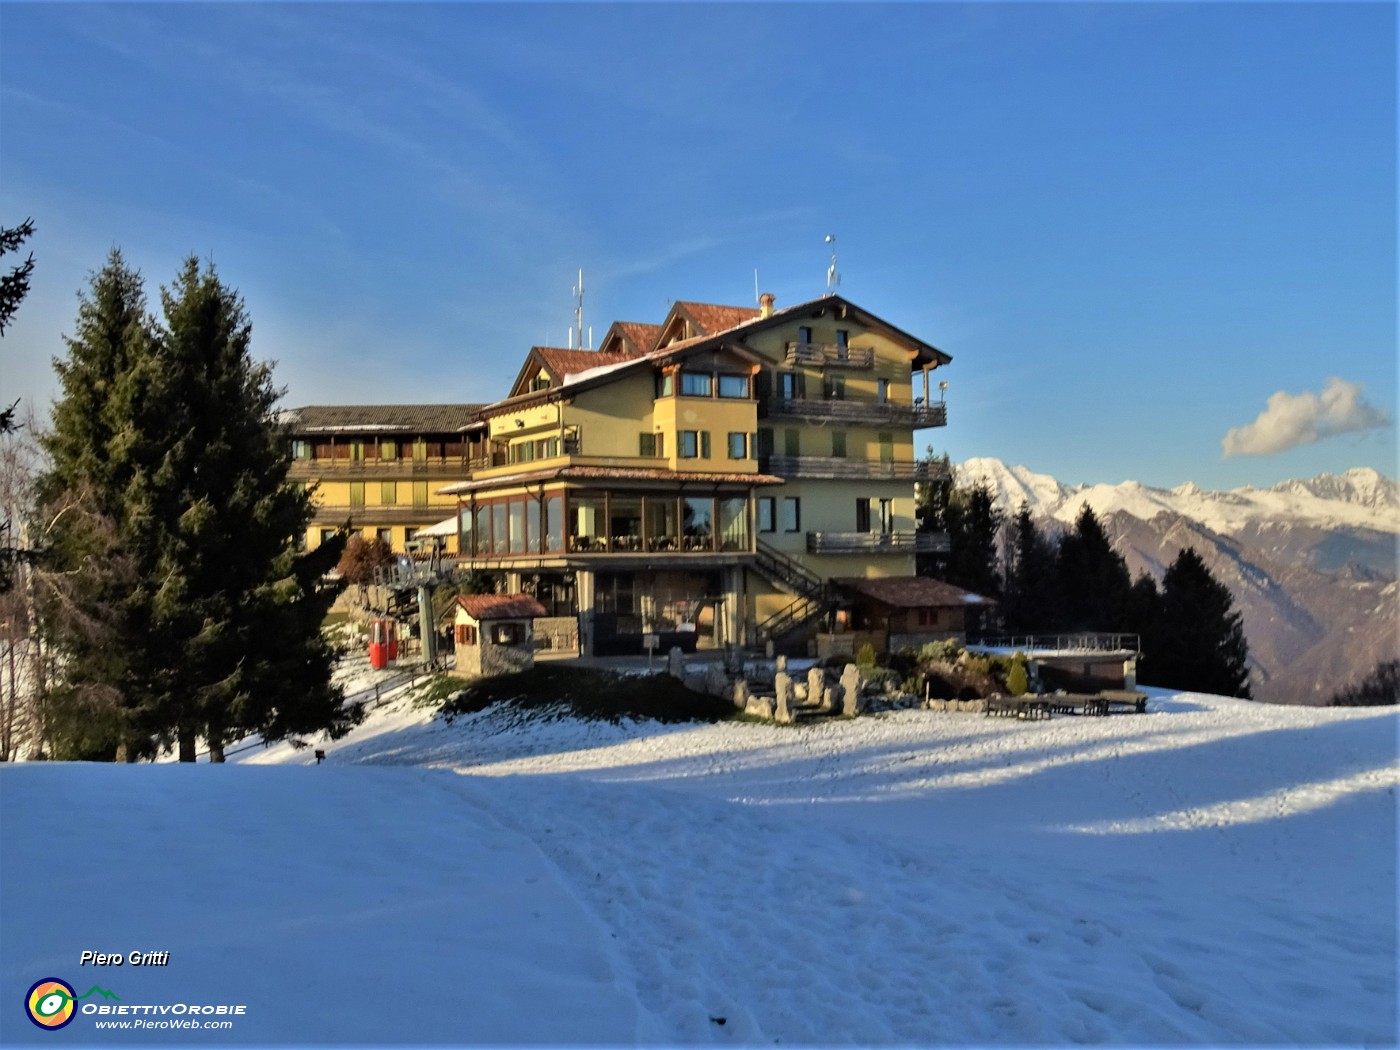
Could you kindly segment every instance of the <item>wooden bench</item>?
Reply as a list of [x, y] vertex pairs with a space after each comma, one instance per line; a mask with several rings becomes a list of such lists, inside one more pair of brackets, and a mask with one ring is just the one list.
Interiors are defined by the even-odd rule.
[[991, 717], [1014, 717], [1024, 720], [1033, 720], [1050, 719], [1052, 715], [1050, 702], [1045, 697], [1033, 696], [989, 698], [986, 702], [986, 716]]
[[1108, 710], [1120, 713], [1145, 713], [1147, 699], [1147, 695], [1138, 691], [1124, 690], [1104, 690], [1099, 695], [1108, 706]]

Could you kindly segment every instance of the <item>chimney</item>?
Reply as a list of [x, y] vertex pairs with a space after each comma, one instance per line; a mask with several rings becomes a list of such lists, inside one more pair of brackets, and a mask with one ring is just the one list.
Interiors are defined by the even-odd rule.
[[765, 319], [771, 317], [774, 311], [775, 297], [773, 293], [763, 293], [760, 297], [761, 317]]

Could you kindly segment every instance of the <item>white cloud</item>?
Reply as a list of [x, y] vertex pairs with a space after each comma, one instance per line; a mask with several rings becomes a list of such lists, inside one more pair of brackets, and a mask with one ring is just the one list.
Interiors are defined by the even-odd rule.
[[1234, 455], [1269, 455], [1338, 435], [1384, 427], [1392, 422], [1387, 412], [1364, 401], [1362, 385], [1331, 377], [1319, 395], [1306, 391], [1296, 396], [1280, 390], [1269, 397], [1266, 408], [1251, 424], [1230, 429], [1221, 442], [1225, 459]]

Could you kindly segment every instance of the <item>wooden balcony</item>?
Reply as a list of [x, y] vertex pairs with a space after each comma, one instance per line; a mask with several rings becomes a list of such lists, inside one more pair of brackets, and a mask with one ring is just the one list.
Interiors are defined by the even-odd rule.
[[875, 357], [873, 348], [844, 347], [828, 344], [789, 342], [786, 347], [786, 361], [788, 365], [799, 365], [824, 368], [873, 369]]
[[807, 532], [807, 551], [814, 554], [853, 553], [880, 554], [947, 553], [950, 549], [949, 534], [938, 532]]
[[773, 419], [803, 419], [854, 424], [884, 425], [917, 428], [946, 426], [946, 404], [915, 405], [859, 400], [801, 398], [791, 399], [773, 398], [760, 408], [760, 415]]
[[425, 461], [368, 459], [359, 462], [346, 459], [316, 459], [312, 460], [293, 460], [288, 475], [289, 479], [300, 481], [331, 480], [459, 480], [467, 478], [471, 468], [467, 459]]
[[842, 479], [927, 481], [936, 474], [927, 461], [888, 461], [853, 458], [802, 456], [793, 457], [773, 455], [759, 460], [759, 471], [785, 477], [821, 479]]
[[373, 505], [367, 506], [321, 505], [316, 507], [313, 523], [322, 526], [338, 526], [350, 518], [357, 527], [404, 525], [422, 527], [435, 524], [456, 515], [456, 505]]

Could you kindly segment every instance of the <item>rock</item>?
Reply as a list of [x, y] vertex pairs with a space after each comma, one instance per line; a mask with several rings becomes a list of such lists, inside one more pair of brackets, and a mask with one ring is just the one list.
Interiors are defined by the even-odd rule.
[[686, 678], [684, 656], [684, 652], [679, 646], [670, 648], [667, 658], [668, 673], [673, 677], [684, 680]]
[[742, 677], [733, 685], [733, 690], [732, 697], [735, 708], [742, 711], [746, 709], [750, 696], [747, 683]]
[[726, 696], [729, 692], [729, 685], [728, 678], [722, 666], [713, 664], [708, 667], [705, 673], [705, 692], [712, 696], [721, 697]]
[[774, 719], [775, 707], [773, 698], [750, 696], [747, 701], [744, 709], [746, 714], [751, 716], [770, 720]]
[[686, 672], [682, 679], [683, 685], [689, 690], [703, 694], [706, 690], [705, 675], [701, 672], [699, 670]]
[[861, 694], [861, 681], [858, 669], [855, 664], [847, 664], [843, 670], [840, 682], [842, 693], [843, 714], [850, 716], [858, 715], [863, 709], [863, 702]]
[[806, 691], [810, 702], [825, 704], [826, 683], [825, 672], [819, 667], [814, 666], [807, 673]]
[[774, 717], [781, 723], [791, 723], [793, 719], [792, 709], [794, 704], [794, 692], [792, 680], [785, 671], [779, 671], [775, 677], [775, 702]]

